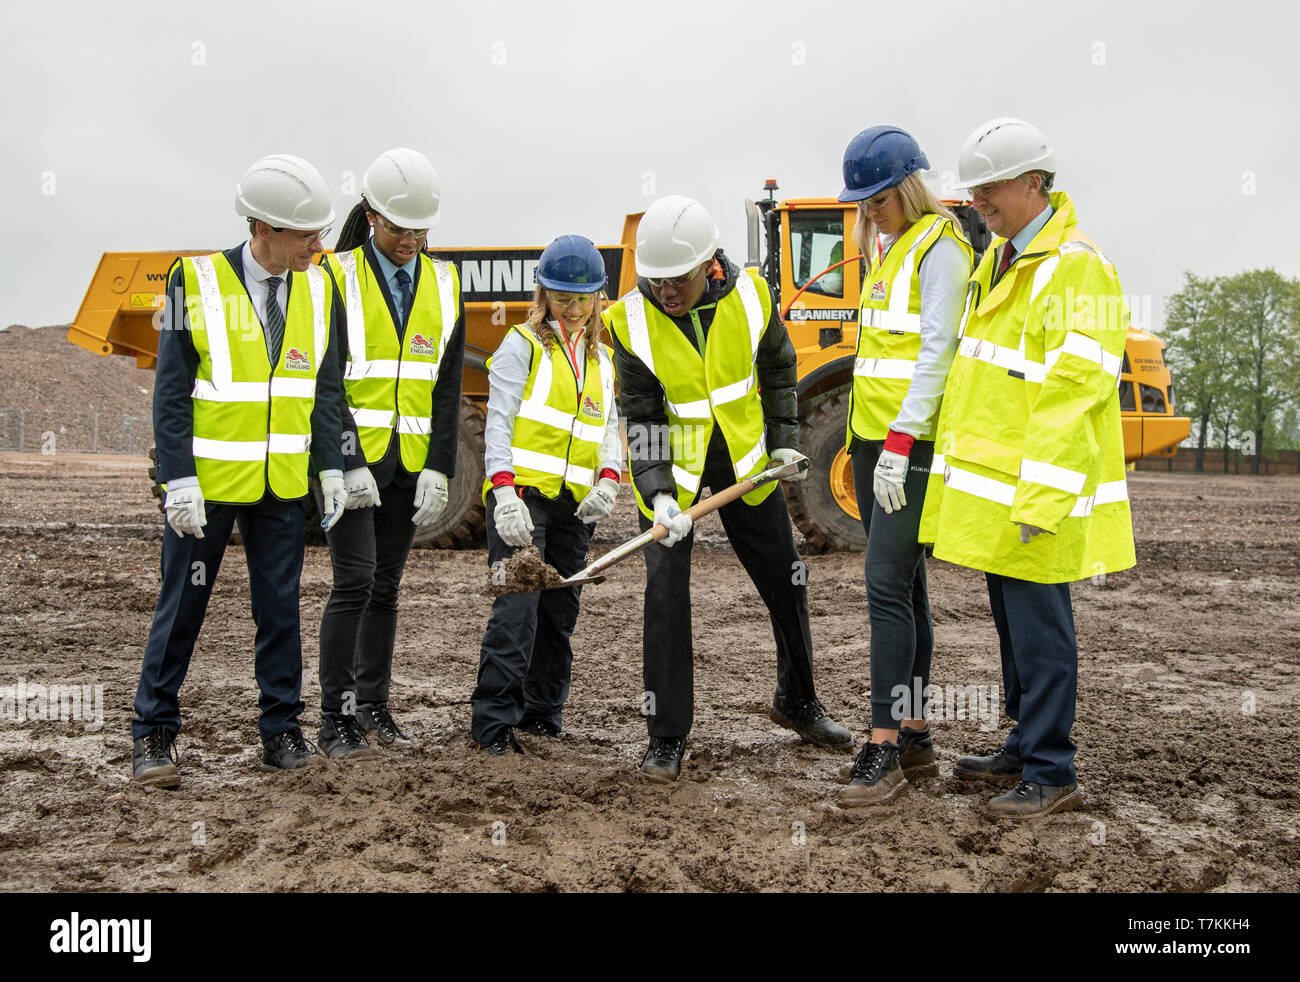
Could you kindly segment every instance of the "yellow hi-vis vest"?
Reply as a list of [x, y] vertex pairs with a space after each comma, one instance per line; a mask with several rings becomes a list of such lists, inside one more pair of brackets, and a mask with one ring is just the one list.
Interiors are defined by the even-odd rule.
[[[882, 263], [878, 255], [873, 258], [862, 285], [859, 330], [846, 443], [856, 436], [860, 440], [884, 440], [909, 390], [921, 348], [921, 292], [920, 271], [922, 259], [941, 238], [948, 237], [961, 244], [970, 262], [974, 251], [949, 220], [931, 212], [921, 217], [892, 244]], [[938, 411], [927, 429], [918, 439], [933, 440]]]
[[421, 268], [404, 334], [400, 339], [376, 272], [365, 259], [364, 247], [327, 257], [327, 265], [344, 302], [347, 318], [348, 359], [344, 368], [344, 388], [347, 405], [356, 424], [363, 454], [368, 464], [378, 463], [387, 451], [396, 425], [402, 466], [409, 473], [420, 473], [427, 461], [432, 428], [433, 396], [440, 362], [455, 325], [459, 303], [459, 282], [453, 265], [419, 253]]
[[[644, 296], [635, 288], [608, 309], [603, 315], [624, 348], [639, 358], [663, 386], [669, 426], [668, 441], [678, 504], [684, 509], [690, 507], [699, 491], [707, 452], [715, 420], [725, 438], [737, 481], [753, 476], [768, 467], [765, 427], [755, 365], [759, 344], [771, 315], [771, 297], [766, 282], [756, 270], [742, 269], [734, 288], [718, 301], [702, 356], [669, 317], [645, 301]], [[746, 494], [742, 500], [751, 505], [759, 504], [776, 488], [774, 481]], [[644, 502], [633, 481], [639, 508], [646, 517], [653, 518], [652, 503]]]
[[[530, 369], [514, 424], [511, 442], [511, 459], [516, 487], [535, 487], [549, 498], [556, 498], [565, 486], [579, 503], [597, 483], [606, 421], [615, 396], [615, 376], [610, 347], [599, 344], [595, 362], [588, 356], [582, 389], [579, 393], [576, 376], [561, 343], [552, 341], [547, 351], [528, 325], [517, 325], [510, 329], [526, 339], [532, 347]], [[492, 485], [488, 474], [483, 487], [484, 504]]]
[[241, 281], [223, 253], [181, 259], [187, 317], [199, 363], [191, 397], [193, 408], [193, 452], [200, 488], [207, 502], [246, 504], [261, 500], [268, 487], [274, 496], [288, 501], [307, 495], [312, 414], [319, 363], [328, 347], [329, 315], [325, 278], [318, 266], [288, 274], [288, 299], [280, 361], [273, 369], [269, 362], [262, 324]]
[[[1117, 384], [1125, 348], [1128, 312], [1116, 270], [1079, 228], [1069, 195], [1056, 191], [1049, 196], [1055, 212], [999, 282], [990, 288], [998, 250], [990, 247], [972, 278], [957, 354], [947, 380], [918, 540], [933, 543], [935, 557], [972, 568], [1035, 582], [1060, 583], [1116, 572], [1135, 565]], [[1021, 544], [1016, 523], [1032, 524], [1048, 532]]]

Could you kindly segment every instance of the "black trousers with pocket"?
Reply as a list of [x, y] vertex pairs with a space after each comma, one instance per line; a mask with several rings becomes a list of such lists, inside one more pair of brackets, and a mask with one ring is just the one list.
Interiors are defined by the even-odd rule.
[[[751, 506], [738, 498], [717, 511], [729, 541], [767, 608], [775, 639], [778, 689], [800, 702], [815, 696], [807, 591], [807, 567], [798, 555], [783, 491], [777, 486], [761, 504]], [[674, 737], [688, 735], [693, 723], [693, 650], [690, 591], [692, 533], [669, 548], [655, 542], [643, 550], [647, 565], [643, 636], [644, 693], [643, 706], [650, 736]], [[725, 444], [716, 431], [707, 455], [700, 488], [723, 490], [736, 482]], [[640, 514], [641, 530], [651, 528], [653, 521]]]
[[[573, 654], [570, 639], [578, 617], [581, 587], [574, 587], [503, 595], [495, 598], [481, 646], [477, 684], [472, 697], [471, 735], [476, 742], [486, 745], [495, 741], [504, 731], [537, 718], [558, 731], [562, 729], [562, 710], [569, 695]], [[518, 489], [534, 525], [532, 539], [543, 559], [565, 577], [586, 567], [592, 527], [576, 518], [577, 504], [567, 488], [552, 500], [533, 487]], [[504, 543], [496, 531], [494, 494], [488, 493], [486, 515], [489, 565], [507, 559], [516, 549]]]
[[133, 740], [143, 737], [158, 724], [174, 735], [181, 729], [179, 696], [205, 616], [207, 606], [232, 530], [238, 523], [249, 573], [252, 617], [256, 626], [254, 672], [259, 691], [259, 732], [264, 741], [297, 727], [302, 708], [301, 693], [302, 666], [299, 609], [299, 583], [304, 554], [306, 499], [281, 501], [269, 495], [252, 505], [205, 504], [204, 537], [180, 536], [164, 525], [161, 562], [162, 584], [144, 654], [134, 705]]
[[380, 491], [380, 506], [347, 510], [327, 535], [333, 570], [333, 586], [320, 623], [320, 678], [322, 712], [339, 712], [352, 695], [351, 705], [388, 702], [396, 634], [400, 583], [414, 537], [414, 490], [391, 483]]

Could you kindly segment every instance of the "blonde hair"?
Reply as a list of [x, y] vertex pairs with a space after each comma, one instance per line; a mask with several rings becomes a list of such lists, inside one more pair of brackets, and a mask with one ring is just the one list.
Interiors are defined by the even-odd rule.
[[[904, 216], [909, 225], [927, 214], [935, 214], [951, 222], [959, 235], [963, 235], [960, 224], [952, 211], [939, 200], [917, 173], [913, 172], [907, 175], [896, 188], [903, 206]], [[876, 223], [868, 215], [863, 201], [858, 201], [858, 216], [854, 234], [855, 242], [864, 259], [863, 273], [869, 270], [874, 257], [877, 235]]]
[[[533, 298], [526, 317], [526, 324], [538, 338], [544, 348], [558, 341], [555, 332], [549, 323], [545, 288], [538, 284], [535, 289]], [[588, 361], [598, 361], [598, 345], [609, 343], [604, 322], [601, 314], [608, 302], [608, 296], [601, 290], [596, 292], [591, 314], [586, 322], [587, 334], [586, 356]]]

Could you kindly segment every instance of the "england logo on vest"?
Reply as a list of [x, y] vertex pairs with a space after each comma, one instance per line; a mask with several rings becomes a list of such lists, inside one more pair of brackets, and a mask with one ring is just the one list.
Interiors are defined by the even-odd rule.
[[301, 371], [305, 372], [311, 370], [311, 362], [308, 355], [296, 347], [289, 347], [285, 354], [285, 366], [287, 370], [294, 371]]
[[582, 408], [582, 414], [597, 419], [601, 419], [601, 403], [594, 401], [590, 395], [584, 396]]
[[409, 354], [415, 354], [432, 355], [436, 354], [436, 349], [434, 344], [422, 334], [415, 333], [411, 336], [409, 348]]
[[871, 301], [883, 301], [887, 299], [887, 286], [883, 280], [873, 283], [870, 298]]

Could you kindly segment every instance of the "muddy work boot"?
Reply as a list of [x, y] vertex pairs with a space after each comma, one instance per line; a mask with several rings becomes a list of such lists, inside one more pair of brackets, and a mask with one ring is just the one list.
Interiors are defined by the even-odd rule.
[[300, 730], [296, 728], [263, 740], [263, 762], [260, 769], [264, 771], [291, 770], [311, 765], [317, 753], [317, 748], [304, 739]]
[[900, 755], [900, 764], [906, 777], [937, 775], [938, 770], [930, 727], [928, 723], [922, 730], [915, 730], [905, 727], [900, 728], [897, 742]]
[[1064, 786], [1047, 786], [1021, 780], [1015, 788], [991, 799], [984, 808], [984, 812], [991, 817], [1018, 820], [1037, 818], [1078, 808], [1082, 802], [1082, 796], [1077, 783]]
[[367, 739], [376, 739], [381, 746], [400, 748], [409, 747], [412, 741], [399, 727], [388, 708], [387, 703], [360, 703], [357, 707], [356, 718]]
[[978, 781], [1007, 786], [1020, 782], [1023, 765], [1021, 760], [1000, 749], [992, 756], [964, 756], [958, 759], [953, 769], [954, 777], [966, 781]]
[[133, 781], [142, 785], [165, 788], [179, 787], [180, 781], [173, 735], [161, 725], [155, 727], [144, 737], [134, 740], [133, 763]]
[[853, 766], [848, 786], [839, 793], [839, 804], [842, 808], [872, 806], [886, 803], [892, 800], [908, 783], [901, 766], [899, 749], [896, 744], [887, 741], [881, 744], [869, 743], [864, 746]]
[[550, 738], [558, 738], [561, 734], [561, 730], [557, 728], [547, 721], [539, 718], [534, 718], [521, 723], [518, 728], [522, 732], [538, 736]]
[[378, 751], [370, 746], [356, 717], [352, 715], [322, 712], [321, 717], [321, 724], [318, 734], [319, 745], [324, 755], [332, 758], [353, 760], [372, 759], [379, 756]]
[[652, 737], [649, 741], [649, 745], [639, 770], [647, 779], [659, 783], [670, 783], [678, 779], [685, 745], [685, 737]]
[[503, 756], [510, 753], [523, 754], [523, 750], [516, 740], [512, 729], [506, 728], [502, 733], [489, 743], [474, 743], [475, 748], [492, 756]]
[[770, 710], [770, 718], [780, 726], [795, 731], [807, 742], [830, 749], [851, 750], [853, 742], [850, 732], [830, 718], [817, 699], [813, 698], [801, 704], [778, 690]]

